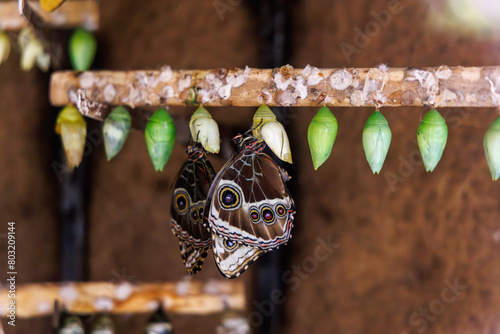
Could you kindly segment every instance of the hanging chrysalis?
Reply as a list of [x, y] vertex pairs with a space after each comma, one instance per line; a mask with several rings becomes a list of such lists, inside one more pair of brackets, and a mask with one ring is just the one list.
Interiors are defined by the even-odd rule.
[[102, 315], [98, 317], [98, 318], [94, 323], [91, 330], [90, 334], [114, 334], [115, 332], [115, 326], [112, 320], [106, 315]]
[[417, 140], [426, 171], [431, 172], [435, 169], [441, 158], [447, 142], [448, 130], [445, 120], [437, 110], [430, 110], [423, 118], [417, 132]]
[[375, 111], [368, 119], [363, 129], [362, 140], [366, 158], [373, 173], [378, 174], [382, 168], [390, 145], [392, 136], [390, 128], [386, 119], [379, 111]]
[[257, 110], [255, 113], [253, 117], [252, 132], [253, 136], [257, 138], [260, 141], [264, 140], [262, 137], [261, 133], [262, 127], [263, 125], [269, 122], [276, 122], [277, 120], [275, 115], [269, 107], [265, 105], [261, 105]]
[[499, 180], [500, 174], [500, 117], [497, 117], [493, 122], [486, 132], [483, 140], [484, 150], [487, 161], [493, 181]]
[[264, 141], [279, 159], [292, 164], [292, 159], [289, 141], [285, 130], [281, 123], [276, 120], [276, 117], [269, 107], [265, 105], [261, 105], [253, 116], [252, 134], [260, 141]]
[[316, 170], [327, 160], [331, 153], [338, 131], [338, 123], [336, 118], [326, 105], [318, 110], [317, 114], [313, 118], [308, 128], [308, 141], [309, 145], [314, 168]]
[[151, 317], [148, 322], [145, 332], [145, 334], [170, 334], [174, 333], [172, 324], [170, 320], [166, 314], [163, 310], [161, 305], [157, 310]]
[[80, 164], [82, 159], [85, 145], [87, 128], [85, 119], [83, 117], [78, 111], [76, 107], [72, 105], [68, 105], [60, 112], [56, 122], [55, 132], [61, 135], [63, 145], [66, 155], [68, 164], [71, 168], [76, 167]]
[[35, 64], [44, 72], [48, 71], [50, 64], [50, 55], [44, 51], [42, 44], [39, 39], [35, 36], [34, 32], [28, 27], [24, 27], [21, 31], [19, 35], [18, 42], [21, 53], [20, 66], [23, 71], [30, 71]]
[[145, 133], [146, 142], [150, 156], [156, 171], [162, 171], [172, 152], [176, 137], [175, 125], [172, 118], [164, 108], [159, 108], [153, 115], [146, 126]]
[[96, 53], [97, 45], [96, 39], [92, 33], [82, 28], [77, 28], [74, 32], [71, 37], [69, 43], [69, 54], [72, 66], [77, 71], [85, 71], [89, 70], [93, 62]]
[[58, 334], [84, 334], [84, 329], [83, 324], [81, 320], [77, 315], [72, 315], [66, 314], [62, 316], [60, 326], [58, 330]]
[[41, 8], [47, 12], [51, 12], [58, 8], [61, 4], [65, 2], [65, 0], [40, 0]]
[[194, 141], [201, 143], [206, 151], [213, 153], [218, 153], [220, 149], [220, 139], [218, 126], [216, 122], [212, 117], [210, 113], [204, 108], [201, 105], [194, 113], [191, 117], [189, 125], [190, 129], [191, 135]]
[[103, 127], [103, 132], [105, 148], [106, 153], [108, 161], [115, 157], [122, 148], [126, 140], [130, 130], [131, 126], [131, 116], [127, 109], [123, 106], [119, 106], [112, 110], [104, 122]]
[[0, 64], [1, 64], [7, 60], [10, 53], [11, 46], [9, 37], [2, 31], [0, 31]]

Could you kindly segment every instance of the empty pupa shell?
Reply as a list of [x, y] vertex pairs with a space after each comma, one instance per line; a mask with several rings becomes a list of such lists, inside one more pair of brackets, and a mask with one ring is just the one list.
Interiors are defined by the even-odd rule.
[[265, 142], [278, 158], [282, 160], [291, 164], [293, 163], [291, 153], [289, 141], [285, 130], [281, 123], [277, 121], [269, 121], [264, 124], [261, 128], [261, 136]]
[[483, 140], [484, 150], [487, 161], [493, 181], [499, 180], [500, 174], [500, 117], [497, 117], [493, 122], [486, 132]]
[[82, 115], [78, 111], [76, 107], [72, 105], [67, 105], [59, 114], [56, 125], [55, 132], [61, 135], [63, 145], [66, 155], [68, 164], [71, 168], [76, 167], [80, 164], [82, 159], [85, 145], [87, 129], [86, 122]]
[[115, 326], [113, 322], [109, 316], [105, 315], [101, 315], [95, 322], [90, 333], [93, 334], [114, 334], [115, 332]]
[[260, 141], [264, 141], [279, 159], [289, 163], [293, 163], [292, 160], [289, 142], [285, 129], [277, 120], [275, 115], [269, 107], [265, 105], [261, 105], [254, 114], [252, 128], [252, 135]]
[[10, 53], [11, 46], [9, 37], [2, 31], [0, 31], [0, 64], [7, 60]]
[[42, 44], [39, 39], [35, 36], [34, 32], [28, 27], [24, 27], [19, 34], [18, 43], [21, 53], [20, 62], [20, 66], [23, 71], [30, 71], [35, 64], [44, 72], [48, 71], [50, 64], [50, 54], [45, 52], [43, 48]]
[[65, 0], [40, 0], [40, 4], [43, 10], [47, 11], [45, 12], [49, 12], [53, 11], [59, 7]]
[[164, 108], [160, 108], [153, 114], [148, 123], [145, 130], [145, 135], [147, 147], [153, 164], [156, 171], [162, 171], [172, 152], [175, 142], [176, 136], [175, 125], [172, 118]]
[[368, 119], [363, 129], [362, 140], [366, 158], [373, 173], [379, 173], [383, 166], [391, 142], [392, 134], [390, 128], [386, 119], [379, 111], [375, 111]]
[[119, 106], [114, 109], [108, 116], [104, 122], [103, 127], [103, 132], [105, 148], [106, 153], [108, 161], [115, 157], [122, 148], [126, 140], [130, 130], [131, 126], [131, 116], [127, 109], [123, 106]]
[[93, 62], [96, 53], [97, 45], [96, 39], [92, 33], [82, 28], [77, 28], [74, 32], [71, 37], [69, 43], [69, 54], [72, 66], [75, 70], [80, 71], [85, 71], [89, 70]]
[[39, 63], [41, 69], [44, 71], [48, 70], [48, 66], [50, 65], [50, 56], [44, 53], [43, 47], [40, 41], [36, 37], [29, 27], [27, 27], [22, 29], [18, 39], [19, 45], [21, 52], [20, 62], [20, 66], [23, 71], [30, 71], [36, 63]]
[[216, 122], [212, 117], [210, 113], [204, 108], [201, 105], [194, 113], [191, 117], [189, 125], [190, 129], [191, 135], [194, 141], [201, 143], [206, 151], [213, 153], [218, 153], [220, 149], [220, 139], [218, 126]]
[[331, 153], [338, 131], [338, 123], [336, 118], [327, 106], [320, 108], [312, 120], [308, 128], [308, 141], [309, 145], [314, 168], [316, 170], [327, 160]]
[[426, 171], [431, 172], [435, 169], [441, 158], [447, 142], [448, 128], [444, 119], [437, 110], [430, 110], [423, 118], [417, 132], [417, 140], [418, 144]]
[[273, 121], [277, 121], [275, 114], [272, 111], [269, 107], [265, 105], [261, 105], [257, 110], [253, 117], [252, 131], [252, 135], [258, 139], [260, 141], [264, 140], [263, 139], [261, 134], [262, 126], [267, 123]]

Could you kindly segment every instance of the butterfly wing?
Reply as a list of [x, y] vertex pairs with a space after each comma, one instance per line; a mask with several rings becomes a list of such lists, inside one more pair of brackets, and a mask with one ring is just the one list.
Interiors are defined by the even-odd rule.
[[227, 278], [233, 278], [237, 277], [247, 269], [249, 265], [253, 263], [264, 252], [258, 248], [252, 247], [237, 243], [219, 236], [215, 233], [212, 233], [212, 244], [215, 261], [220, 272]]
[[204, 154], [188, 157], [181, 169], [178, 175], [175, 183], [171, 206], [171, 227], [174, 234], [178, 237], [180, 245], [181, 256], [187, 269], [190, 274], [194, 274], [201, 270], [204, 258], [206, 257], [211, 246], [211, 234], [209, 230], [203, 226], [203, 220], [206, 197], [215, 174], [210, 162], [206, 160]]
[[210, 190], [205, 211], [205, 217], [213, 233], [226, 239], [251, 247], [256, 247], [266, 251], [276, 248], [290, 240], [295, 210], [294, 203], [285, 185], [280, 169], [268, 155], [254, 149], [244, 148], [218, 173]]

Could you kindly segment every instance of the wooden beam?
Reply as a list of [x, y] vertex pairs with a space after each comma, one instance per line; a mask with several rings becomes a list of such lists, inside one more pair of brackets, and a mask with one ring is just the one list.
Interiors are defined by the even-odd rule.
[[[78, 27], [84, 27], [89, 30], [97, 30], [99, 23], [99, 10], [97, 0], [78, 0], [76, 1], [67, 1], [58, 9], [51, 13], [45, 12], [40, 6], [38, 1], [30, 1], [29, 4], [42, 20], [42, 24], [53, 28], [66, 29]], [[28, 24], [19, 13], [19, 6], [18, 1], [8, 1], [4, 2], [0, 2], [0, 30], [9, 31], [19, 31]]]
[[[54, 312], [54, 303], [57, 299], [70, 313], [85, 314], [104, 312], [121, 314], [146, 313], [153, 312], [161, 302], [166, 311], [174, 313], [202, 315], [221, 312], [228, 308], [241, 311], [245, 310], [245, 291], [243, 281], [211, 280], [204, 283], [190, 280], [165, 283], [149, 283], [133, 284], [126, 282], [120, 283], [98, 282], [74, 283], [55, 283], [21, 284], [17, 285], [15, 293], [16, 317], [26, 318], [50, 315]], [[7, 316], [9, 301], [7, 285], [0, 288], [0, 316]]]
[[111, 105], [125, 105], [133, 107], [157, 106], [161, 105], [182, 106], [193, 103], [201, 103], [207, 106], [258, 106], [264, 103], [270, 106], [320, 106], [325, 105], [334, 107], [389, 106], [393, 107], [406, 106], [463, 107], [498, 107], [499, 101], [495, 93], [500, 91], [500, 66], [482, 67], [465, 67], [389, 68], [382, 66], [375, 68], [327, 68], [319, 69], [311, 66], [301, 69], [295, 69], [289, 65], [274, 69], [225, 69], [199, 70], [173, 70], [167, 66], [157, 70], [125, 71], [55, 72], [51, 77], [50, 100], [53, 105], [62, 106], [75, 100], [77, 89], [83, 89], [90, 100]]

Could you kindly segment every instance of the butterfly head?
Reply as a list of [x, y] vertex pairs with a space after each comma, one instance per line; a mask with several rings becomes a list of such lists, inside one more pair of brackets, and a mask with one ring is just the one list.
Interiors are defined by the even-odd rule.
[[250, 134], [244, 133], [246, 134], [239, 134], [233, 138], [233, 142], [237, 145], [238, 145], [239, 150], [250, 150], [257, 151], [261, 152], [265, 147], [265, 143], [263, 142], [259, 142], [257, 138]]
[[195, 160], [197, 160], [201, 158], [204, 158], [206, 153], [204, 149], [201, 144], [196, 142], [190, 141], [187, 146], [186, 149], [187, 155], [188, 153], [188, 158]]

